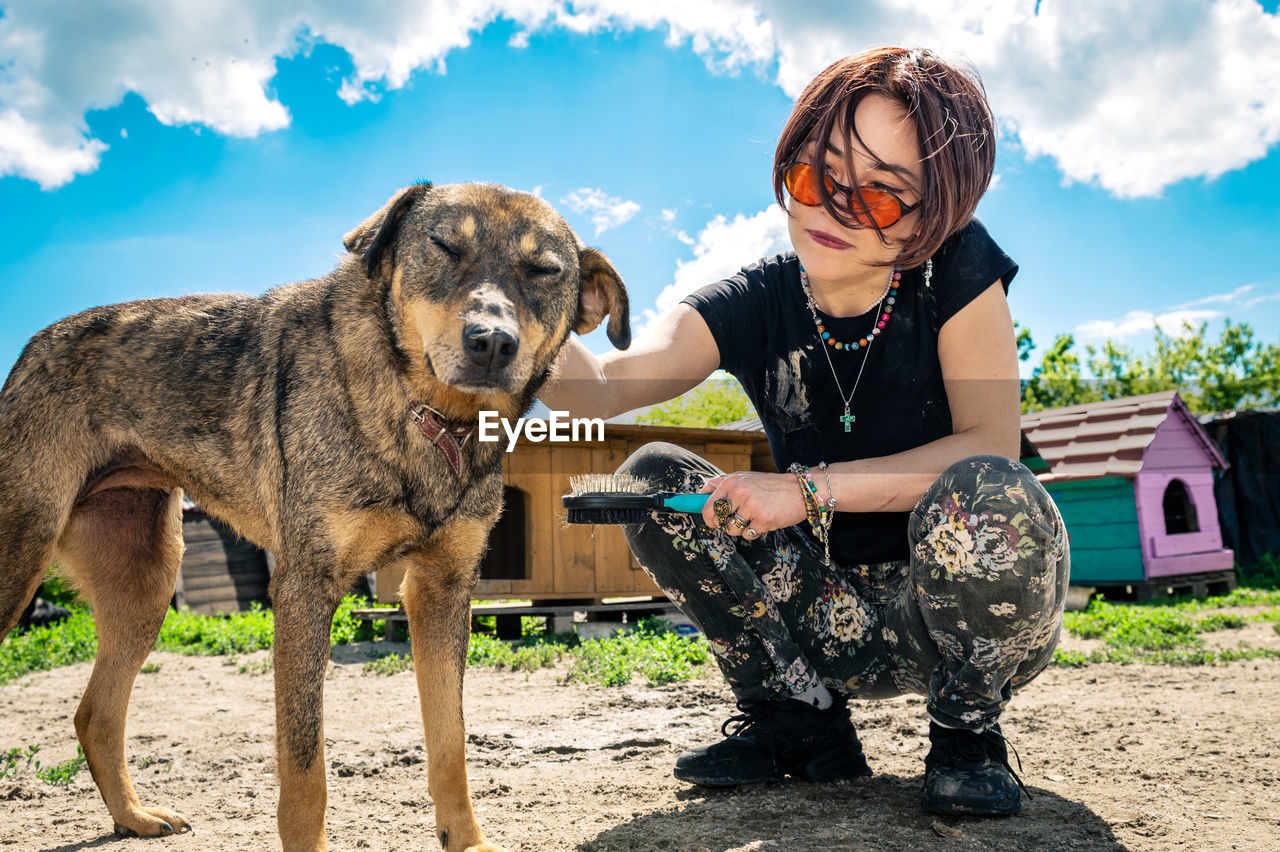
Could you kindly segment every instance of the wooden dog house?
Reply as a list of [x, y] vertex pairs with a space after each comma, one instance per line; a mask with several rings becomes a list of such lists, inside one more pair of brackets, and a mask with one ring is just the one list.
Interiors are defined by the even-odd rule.
[[[648, 442], [663, 441], [683, 446], [725, 471], [750, 469], [753, 444], [765, 436], [753, 431], [605, 423], [603, 440], [584, 440], [567, 443], [532, 442], [522, 436], [504, 460], [504, 512], [492, 531], [474, 597], [482, 599], [521, 599], [537, 601], [594, 601], [605, 597], [650, 596], [663, 594], [635, 561], [619, 526], [568, 525], [560, 498], [569, 491], [569, 478], [584, 473], [613, 473], [630, 454]], [[379, 603], [396, 603], [402, 574], [385, 568], [376, 575], [376, 597]]]
[[1211, 592], [1233, 587], [1233, 551], [1224, 548], [1214, 494], [1214, 471], [1225, 469], [1227, 462], [1175, 390], [1025, 414], [1022, 418], [1023, 430], [1050, 468], [1039, 477], [1061, 510], [1070, 537], [1072, 557], [1071, 582], [1077, 585], [1175, 585], [1172, 580], [1209, 576]]
[[185, 548], [172, 602], [178, 608], [185, 606], [198, 613], [206, 615], [249, 610], [255, 602], [269, 607], [268, 588], [273, 560], [269, 554], [237, 536], [229, 527], [187, 502], [183, 512], [183, 533]]

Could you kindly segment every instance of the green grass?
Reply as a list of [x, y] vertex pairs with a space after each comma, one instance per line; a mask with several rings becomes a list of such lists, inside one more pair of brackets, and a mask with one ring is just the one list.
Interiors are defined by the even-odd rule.
[[16, 779], [21, 772], [27, 769], [39, 770], [40, 761], [34, 759], [40, 750], [40, 745], [30, 745], [25, 748], [13, 748], [6, 752], [0, 752], [0, 780], [7, 780]]
[[77, 610], [66, 620], [44, 627], [35, 628], [20, 634], [12, 633], [0, 647], [0, 685], [29, 673], [72, 664], [92, 659], [97, 651], [97, 638], [91, 615], [87, 611]]
[[[572, 661], [568, 679], [611, 685], [626, 684], [636, 675], [653, 685], [694, 678], [709, 659], [705, 640], [683, 638], [670, 631], [667, 623], [657, 619], [644, 619], [630, 632], [605, 639], [580, 642], [576, 634], [528, 636], [513, 644], [483, 633], [472, 635], [467, 664], [528, 672], [555, 665], [567, 657]], [[222, 655], [243, 674], [271, 672], [271, 659], [242, 665], [236, 655], [270, 648], [274, 634], [273, 613], [256, 606], [248, 612], [208, 617], [188, 611], [169, 611], [155, 646], [157, 650], [192, 655]], [[94, 659], [98, 640], [90, 612], [77, 608], [66, 621], [12, 634], [0, 648], [0, 685], [30, 673]], [[331, 631], [331, 645], [370, 640], [381, 633], [381, 622], [365, 625], [350, 617], [351, 610], [371, 605], [366, 599], [350, 596], [340, 604]], [[394, 653], [365, 664], [364, 672], [384, 675], [412, 669], [412, 658]], [[149, 673], [160, 671], [161, 664], [148, 664], [142, 671]], [[535, 630], [542, 622], [531, 621], [528, 626]]]
[[512, 644], [487, 634], [478, 633], [471, 636], [467, 660], [468, 665], [529, 672], [553, 666], [567, 654], [572, 653], [578, 642], [576, 635], [566, 634], [550, 637], [527, 637]]
[[86, 760], [81, 747], [77, 745], [75, 757], [59, 764], [37, 771], [37, 777], [48, 784], [58, 786], [67, 786], [86, 766]]
[[1280, 650], [1248, 647], [1214, 649], [1207, 647], [1201, 633], [1241, 628], [1249, 621], [1280, 622], [1280, 606], [1248, 616], [1227, 612], [1202, 613], [1206, 611], [1252, 606], [1268, 606], [1280, 603], [1280, 590], [1238, 589], [1228, 595], [1205, 598], [1182, 598], [1136, 604], [1114, 604], [1099, 598], [1092, 599], [1085, 611], [1064, 614], [1064, 629], [1075, 637], [1102, 640], [1103, 646], [1088, 653], [1060, 650], [1055, 652], [1054, 665], [1079, 666], [1099, 662], [1187, 665], [1209, 665], [1244, 659], [1280, 658]]
[[29, 745], [24, 749], [16, 748], [0, 753], [0, 780], [14, 780], [26, 770], [34, 771], [37, 777], [47, 784], [58, 786], [67, 786], [86, 766], [86, 759], [80, 746], [77, 745], [76, 756], [62, 763], [41, 769], [41, 762], [35, 758], [40, 749], [39, 744]]
[[391, 675], [414, 669], [411, 655], [391, 653], [364, 664], [362, 671], [367, 674]]
[[697, 676], [700, 668], [708, 663], [709, 655], [706, 640], [685, 638], [670, 630], [670, 624], [658, 618], [648, 618], [639, 622], [636, 629], [607, 638], [585, 642], [577, 649], [570, 679], [607, 685], [625, 685], [636, 675], [641, 675], [649, 686], [688, 680]]
[[[253, 652], [271, 647], [274, 635], [273, 614], [256, 603], [250, 611], [217, 616], [205, 616], [186, 610], [168, 612], [155, 646], [158, 650], [190, 655], [223, 655]], [[48, 626], [13, 632], [0, 647], [0, 685], [27, 674], [94, 659], [97, 649], [96, 631], [90, 611], [76, 607], [68, 619]], [[331, 645], [370, 640], [379, 627], [361, 624], [351, 617], [350, 610], [370, 606], [368, 599], [350, 595], [339, 604], [331, 630]]]
[[510, 644], [485, 634], [472, 635], [467, 664], [524, 671], [553, 666], [566, 656], [572, 662], [566, 679], [611, 686], [623, 685], [640, 675], [649, 686], [687, 680], [699, 675], [709, 658], [706, 642], [701, 638], [685, 638], [671, 631], [669, 623], [657, 618], [645, 618], [631, 629], [607, 638], [582, 641], [573, 633], [549, 637], [529, 638]]
[[1280, 589], [1280, 554], [1270, 553], [1263, 555], [1256, 563], [1247, 569], [1237, 566], [1236, 573], [1241, 584], [1253, 588], [1275, 590]]

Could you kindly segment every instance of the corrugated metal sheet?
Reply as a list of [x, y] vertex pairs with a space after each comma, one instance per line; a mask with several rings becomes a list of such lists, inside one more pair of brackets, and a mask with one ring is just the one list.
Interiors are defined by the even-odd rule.
[[1046, 483], [1088, 479], [1104, 476], [1134, 477], [1142, 467], [1144, 454], [1158, 427], [1171, 416], [1179, 418], [1194, 432], [1216, 467], [1225, 467], [1225, 461], [1181, 400], [1175, 390], [1031, 413], [1021, 416], [1021, 427], [1049, 464], [1051, 472], [1040, 478]]

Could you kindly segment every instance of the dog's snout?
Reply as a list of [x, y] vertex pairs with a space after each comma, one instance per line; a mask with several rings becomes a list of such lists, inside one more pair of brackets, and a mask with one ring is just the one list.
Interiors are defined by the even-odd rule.
[[517, 355], [519, 344], [517, 338], [504, 329], [476, 324], [469, 324], [463, 328], [463, 347], [469, 357], [476, 365], [488, 370], [500, 369], [508, 365]]

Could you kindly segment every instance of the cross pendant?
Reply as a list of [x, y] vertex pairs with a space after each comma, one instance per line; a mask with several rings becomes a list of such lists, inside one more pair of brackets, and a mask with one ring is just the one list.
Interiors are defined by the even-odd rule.
[[856, 421], [856, 417], [850, 413], [848, 408], [846, 406], [844, 414], [839, 417], [839, 420], [844, 424], [844, 430], [846, 433], [851, 432], [851, 424]]

